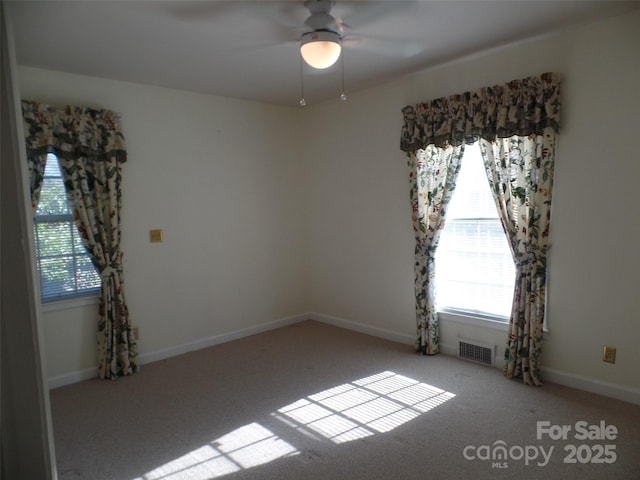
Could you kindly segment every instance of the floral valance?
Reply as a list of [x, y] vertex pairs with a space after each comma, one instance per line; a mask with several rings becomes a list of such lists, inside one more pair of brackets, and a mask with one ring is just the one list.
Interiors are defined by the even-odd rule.
[[116, 157], [119, 162], [126, 162], [125, 140], [121, 132], [119, 114], [108, 110], [98, 110], [86, 107], [56, 107], [22, 99], [22, 106], [27, 152], [27, 156], [40, 155], [52, 152], [61, 157], [70, 159], [82, 156], [98, 160], [110, 157]]
[[480, 138], [491, 141], [515, 135], [541, 134], [546, 127], [552, 127], [557, 133], [559, 126], [560, 96], [560, 76], [555, 73], [545, 73], [537, 77], [530, 77], [512, 81], [506, 84], [482, 88], [478, 90], [408, 106], [403, 109], [404, 121], [401, 136], [401, 150], [408, 153], [422, 149], [431, 144], [442, 147], [448, 145], [472, 144]]

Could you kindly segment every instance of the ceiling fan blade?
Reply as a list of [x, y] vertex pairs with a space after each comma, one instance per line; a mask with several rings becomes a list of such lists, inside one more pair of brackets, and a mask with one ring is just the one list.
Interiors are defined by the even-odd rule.
[[[302, 29], [305, 20], [309, 15], [302, 2], [282, 1], [261, 1], [256, 2], [246, 2], [250, 4], [250, 8], [256, 12], [262, 19], [280, 25], [281, 27], [293, 29]], [[259, 3], [259, 8], [253, 8], [258, 6]]]
[[343, 41], [344, 48], [353, 48], [381, 54], [394, 57], [411, 58], [423, 52], [423, 47], [417, 44], [413, 44], [404, 39], [393, 38], [380, 36], [364, 35], [346, 35]]
[[227, 14], [231, 11], [233, 7], [232, 2], [226, 1], [213, 2], [202, 0], [189, 0], [185, 1], [173, 1], [167, 2], [167, 8], [171, 15], [187, 20], [201, 20], [206, 21], [211, 18]]
[[405, 9], [410, 7], [419, 0], [359, 0], [355, 1], [351, 0], [337, 0], [332, 10], [332, 14], [347, 28], [357, 31], [379, 20], [385, 19], [400, 13]]
[[167, 8], [172, 15], [187, 20], [195, 20], [208, 21], [214, 17], [226, 16], [230, 18], [249, 15], [253, 18], [288, 28], [300, 28], [308, 14], [304, 8], [302, 2], [296, 2], [281, 0], [214, 0], [166, 0]]

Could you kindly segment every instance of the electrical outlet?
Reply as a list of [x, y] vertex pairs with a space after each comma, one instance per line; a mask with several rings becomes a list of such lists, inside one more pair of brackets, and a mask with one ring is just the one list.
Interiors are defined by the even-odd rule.
[[134, 327], [132, 330], [134, 338], [137, 342], [139, 339], [139, 329], [138, 327]]
[[603, 353], [602, 360], [605, 362], [611, 363], [615, 363], [616, 357], [616, 348], [611, 346], [604, 346], [603, 349]]

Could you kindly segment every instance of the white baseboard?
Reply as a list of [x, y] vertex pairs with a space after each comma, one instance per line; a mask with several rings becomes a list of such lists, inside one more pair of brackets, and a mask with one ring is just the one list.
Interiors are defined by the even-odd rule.
[[547, 381], [609, 397], [640, 405], [640, 389], [637, 389], [601, 381], [586, 377], [548, 368], [542, 368], [542, 375], [543, 381]]
[[440, 342], [440, 353], [449, 356], [457, 357], [458, 353], [458, 349], [457, 345], [451, 345]]
[[[257, 334], [298, 323], [309, 319], [308, 315], [300, 314], [256, 325], [231, 332], [213, 336], [164, 349], [158, 351], [145, 353], [138, 356], [138, 364], [143, 365], [186, 353]], [[48, 378], [48, 385], [50, 389], [56, 388], [97, 377], [97, 368], [86, 369]]]
[[[206, 338], [172, 347], [158, 351], [141, 354], [138, 359], [140, 365], [165, 359], [178, 355], [287, 326], [307, 320], [313, 320], [392, 341], [413, 346], [415, 342], [414, 336], [393, 331], [337, 317], [316, 312], [309, 312], [259, 324], [235, 331]], [[605, 382], [549, 368], [542, 368], [543, 380], [621, 400], [640, 405], [640, 390], [633, 388]], [[97, 368], [90, 368], [53, 377], [48, 378], [49, 388], [55, 388], [97, 377]], [[453, 345], [441, 344], [440, 348], [441, 354], [457, 357], [457, 348]], [[503, 368], [497, 361], [496, 368]]]
[[414, 345], [416, 340], [415, 336], [404, 334], [381, 328], [337, 317], [314, 312], [310, 312], [305, 316], [309, 319], [339, 327], [374, 336], [392, 341], [409, 345]]
[[91, 379], [96, 378], [98, 374], [97, 367], [76, 371], [48, 378], [48, 383], [49, 389], [52, 389], [68, 385], [82, 381]]
[[283, 327], [295, 324], [308, 319], [307, 315], [296, 315], [256, 325], [235, 331], [206, 338], [172, 347], [162, 350], [139, 355], [138, 360], [140, 365], [157, 361], [190, 352], [250, 336]]

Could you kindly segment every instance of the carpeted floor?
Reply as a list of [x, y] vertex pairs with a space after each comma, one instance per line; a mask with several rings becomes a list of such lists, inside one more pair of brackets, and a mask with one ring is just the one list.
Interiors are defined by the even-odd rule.
[[496, 478], [501, 479], [640, 479], [640, 406], [552, 384], [537, 389], [504, 378], [499, 370], [441, 355], [430, 357], [418, 356], [408, 346], [311, 321], [302, 323], [143, 366], [139, 374], [114, 381], [90, 380], [51, 391], [51, 399], [59, 478], [96, 480], [313, 479], [331, 480]]

